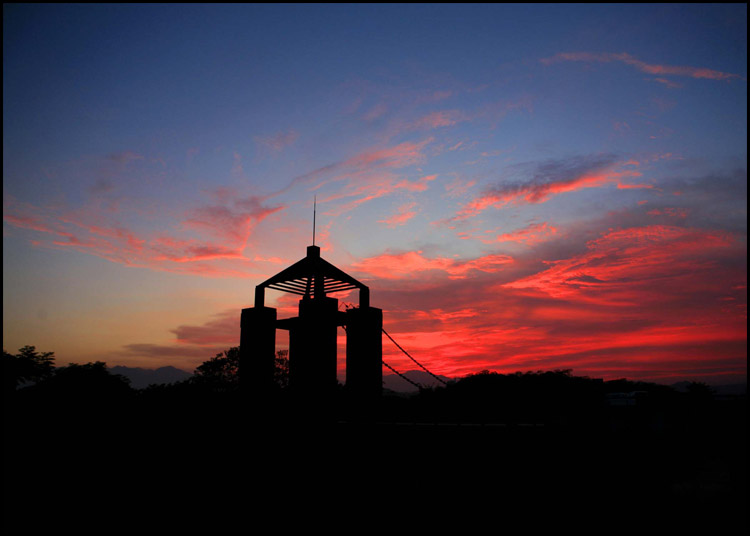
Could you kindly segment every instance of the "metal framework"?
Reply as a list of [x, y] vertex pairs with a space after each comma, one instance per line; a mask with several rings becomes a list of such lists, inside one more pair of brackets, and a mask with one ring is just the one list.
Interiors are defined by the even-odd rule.
[[320, 257], [320, 248], [316, 246], [307, 246], [307, 256], [260, 284], [256, 288], [255, 303], [256, 307], [264, 305], [264, 296], [266, 288], [308, 297], [321, 297], [331, 293], [349, 290], [359, 290], [360, 307], [369, 307], [369, 288], [330, 263]]

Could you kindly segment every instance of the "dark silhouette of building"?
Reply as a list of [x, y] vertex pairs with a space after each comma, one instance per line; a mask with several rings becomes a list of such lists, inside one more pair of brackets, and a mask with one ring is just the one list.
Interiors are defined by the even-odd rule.
[[[371, 401], [380, 397], [382, 387], [382, 310], [370, 306], [369, 288], [322, 258], [319, 246], [308, 246], [306, 257], [255, 287], [255, 307], [242, 309], [241, 319], [240, 362], [240, 378], [242, 390], [250, 394], [263, 394], [273, 388], [276, 329], [289, 330], [289, 388], [292, 393], [305, 397], [311, 402], [328, 398], [337, 388], [337, 326], [343, 326], [346, 331], [346, 390], [356, 399]], [[276, 308], [265, 307], [265, 288], [300, 295], [299, 316], [279, 320]], [[337, 299], [327, 295], [336, 292], [355, 289], [359, 290], [359, 306], [343, 311], [339, 310]]]

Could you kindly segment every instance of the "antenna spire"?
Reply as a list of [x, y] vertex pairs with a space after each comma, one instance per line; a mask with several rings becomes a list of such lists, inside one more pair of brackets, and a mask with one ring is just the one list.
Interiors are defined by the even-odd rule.
[[314, 206], [313, 227], [313, 240], [312, 244], [314, 247], [315, 243], [316, 225], [316, 198], [317, 196], [315, 194], [314, 201]]

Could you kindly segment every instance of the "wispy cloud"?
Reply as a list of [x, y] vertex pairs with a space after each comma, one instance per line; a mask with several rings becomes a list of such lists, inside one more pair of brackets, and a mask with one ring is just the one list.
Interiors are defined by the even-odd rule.
[[298, 139], [299, 135], [297, 131], [293, 129], [291, 129], [285, 132], [281, 132], [268, 136], [256, 136], [252, 139], [260, 148], [266, 152], [273, 154], [279, 153], [285, 148], [292, 145]]
[[[195, 274], [213, 277], [250, 277], [257, 274], [258, 261], [245, 255], [244, 251], [256, 225], [274, 213], [283, 210], [284, 206], [266, 206], [260, 197], [229, 199], [226, 203], [207, 204], [188, 210], [186, 219], [173, 221], [172, 225], [177, 231], [171, 234], [160, 231], [138, 231], [112, 219], [109, 213], [95, 210], [71, 211], [63, 208], [45, 209], [6, 198], [4, 205], [4, 221], [11, 226], [44, 234], [31, 239], [36, 247], [73, 250], [100, 257], [119, 264], [156, 270]], [[52, 235], [49, 239], [43, 235]]]
[[363, 181], [355, 182], [348, 186], [341, 192], [323, 198], [320, 202], [329, 203], [340, 199], [355, 198], [324, 213], [331, 216], [337, 216], [352, 210], [366, 202], [392, 194], [398, 191], [413, 192], [422, 192], [427, 190], [429, 183], [435, 179], [438, 175], [428, 175], [415, 180], [402, 179], [394, 175], [385, 174]]
[[282, 205], [272, 206], [263, 205], [264, 200], [256, 195], [244, 198], [234, 198], [223, 204], [217, 204], [200, 206], [188, 211], [187, 218], [183, 223], [184, 227], [202, 230], [226, 242], [236, 245], [244, 245], [252, 232], [255, 225], [270, 215], [283, 209]]
[[385, 223], [390, 228], [394, 228], [398, 226], [403, 225], [417, 214], [417, 211], [413, 210], [416, 205], [416, 201], [400, 206], [397, 210], [395, 214], [383, 220], [378, 220], [379, 223]]
[[523, 228], [506, 233], [499, 234], [493, 239], [483, 240], [488, 243], [493, 242], [509, 242], [522, 243], [528, 245], [534, 245], [546, 240], [557, 233], [557, 228], [552, 226], [546, 221], [541, 223], [531, 224]]
[[370, 177], [377, 172], [397, 170], [424, 162], [426, 158], [424, 151], [425, 147], [434, 140], [430, 137], [419, 142], [408, 141], [393, 146], [382, 148], [372, 148], [361, 152], [345, 160], [326, 165], [294, 178], [288, 185], [266, 197], [270, 198], [280, 195], [301, 184], [315, 184], [318, 189], [324, 184], [331, 182], [356, 179], [360, 177]]
[[[509, 204], [533, 204], [544, 203], [554, 196], [587, 188], [595, 188], [614, 183], [623, 188], [631, 188], [635, 186], [622, 182], [623, 179], [642, 176], [640, 172], [626, 168], [634, 166], [631, 162], [619, 163], [611, 154], [593, 157], [581, 157], [552, 161], [537, 165], [530, 179], [514, 182], [501, 182], [484, 190], [480, 195], [464, 205], [450, 221], [463, 220], [477, 215], [490, 207], [499, 208]], [[639, 189], [650, 185], [638, 185]]]
[[397, 169], [423, 162], [425, 158], [423, 151], [424, 147], [434, 139], [429, 138], [420, 142], [404, 142], [391, 147], [366, 151], [346, 160], [339, 165], [345, 168], [366, 169], [370, 170], [374, 169], [393, 168]]
[[682, 84], [663, 78], [657, 77], [658, 78], [653, 78], [654, 81], [663, 85], [670, 89], [677, 89], [683, 87]]
[[365, 113], [362, 117], [363, 120], [370, 122], [375, 120], [383, 116], [388, 110], [388, 106], [384, 103], [381, 102], [374, 106]]
[[397, 279], [418, 277], [426, 272], [434, 272], [438, 275], [442, 274], [452, 279], [458, 279], [465, 278], [474, 271], [492, 273], [500, 271], [507, 265], [513, 262], [513, 258], [507, 255], [489, 255], [467, 260], [461, 260], [445, 257], [425, 257], [422, 251], [410, 251], [401, 253], [386, 253], [376, 256], [367, 258], [353, 264], [354, 269], [374, 277], [385, 279]]
[[444, 110], [442, 111], [436, 111], [419, 118], [408, 125], [407, 129], [424, 130], [436, 129], [438, 128], [452, 126], [460, 122], [470, 120], [469, 116], [457, 110]]
[[455, 179], [445, 185], [445, 189], [447, 193], [450, 197], [460, 197], [466, 194], [470, 188], [476, 185], [476, 180], [470, 179], [464, 179], [460, 177], [456, 177]]
[[626, 53], [601, 53], [579, 52], [562, 52], [548, 58], [541, 59], [540, 62], [545, 65], [568, 61], [598, 63], [620, 62], [632, 66], [638, 70], [649, 74], [661, 76], [668, 75], [689, 77], [700, 79], [723, 80], [744, 79], [741, 75], [700, 67], [650, 64], [640, 60]]
[[116, 163], [125, 165], [133, 161], [139, 160], [143, 160], [145, 158], [143, 156], [134, 152], [130, 151], [123, 151], [125, 152], [115, 153], [109, 154], [106, 158], [111, 161]]
[[686, 218], [689, 214], [690, 210], [686, 208], [682, 207], [664, 207], [660, 209], [654, 209], [650, 210], [647, 214], [653, 216], [666, 216], [670, 218], [677, 218], [682, 219]]

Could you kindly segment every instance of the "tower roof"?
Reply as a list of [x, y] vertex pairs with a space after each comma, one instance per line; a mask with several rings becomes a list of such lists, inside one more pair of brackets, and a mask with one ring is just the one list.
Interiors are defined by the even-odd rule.
[[257, 286], [255, 303], [256, 307], [263, 305], [264, 290], [267, 288], [308, 297], [322, 298], [328, 293], [347, 290], [360, 289], [360, 306], [369, 306], [369, 288], [319, 256], [321, 248], [314, 246], [308, 246], [306, 257], [288, 267]]

